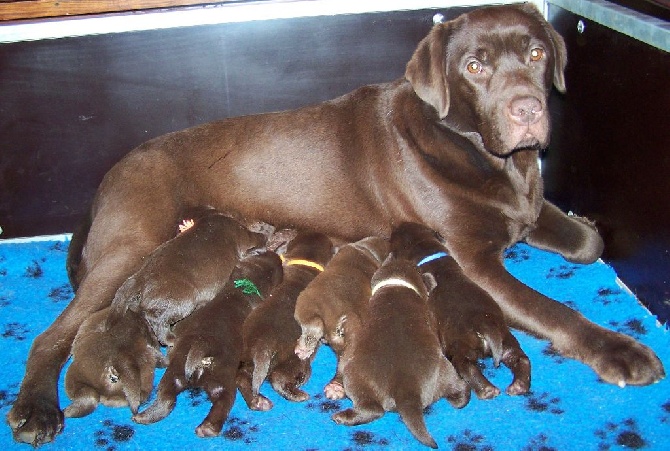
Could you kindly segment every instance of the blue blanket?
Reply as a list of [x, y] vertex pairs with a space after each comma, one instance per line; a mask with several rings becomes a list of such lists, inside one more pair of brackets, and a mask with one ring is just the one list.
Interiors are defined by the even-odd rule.
[[[532, 365], [532, 386], [529, 395], [514, 397], [503, 394], [493, 400], [483, 401], [473, 398], [467, 406], [457, 411], [443, 399], [425, 411], [427, 426], [441, 449], [482, 451], [487, 450], [549, 450], [670, 449], [670, 381], [666, 379], [652, 386], [622, 388], [601, 382], [589, 368], [578, 362], [564, 359], [552, 352], [547, 342], [515, 332]], [[330, 418], [331, 414], [350, 405], [350, 400], [330, 401], [323, 396], [322, 389], [332, 376], [336, 359], [329, 348], [321, 346], [314, 364], [314, 374], [305, 387], [312, 399], [299, 404], [282, 400], [266, 383], [261, 389], [276, 405], [270, 412], [250, 412], [239, 395], [220, 438], [200, 439], [193, 432], [210, 408], [206, 395], [198, 391], [187, 391], [180, 396], [175, 411], [161, 422], [148, 426], [133, 424], [129, 409], [100, 407], [89, 417], [67, 420], [63, 433], [42, 449], [152, 450], [225, 448], [230, 449], [316, 450], [427, 449], [414, 440], [394, 412], [372, 423], [355, 427], [338, 426]], [[0, 415], [5, 416], [17, 394], [31, 341], [56, 318], [73, 296], [64, 270], [68, 236], [44, 240], [0, 241], [0, 347], [3, 364], [0, 368]], [[506, 264], [510, 272], [529, 286], [580, 311], [588, 318], [606, 327], [632, 336], [653, 348], [664, 363], [666, 370], [670, 370], [670, 335], [621, 283], [612, 268], [602, 262], [589, 265], [572, 264], [555, 255], [520, 244], [507, 251]], [[490, 360], [483, 362], [484, 371], [493, 383], [504, 389], [511, 382], [511, 373], [504, 367], [494, 368]], [[0, 448], [30, 449], [13, 442], [10, 429], [5, 425], [0, 428]], [[60, 396], [63, 407], [69, 403], [60, 381]], [[160, 369], [156, 375], [156, 382], [163, 374]]]

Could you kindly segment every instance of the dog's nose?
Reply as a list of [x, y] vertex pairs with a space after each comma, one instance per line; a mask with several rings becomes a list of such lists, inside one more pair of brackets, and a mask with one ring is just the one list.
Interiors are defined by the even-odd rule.
[[543, 114], [543, 108], [539, 99], [531, 96], [525, 97], [518, 97], [512, 100], [509, 107], [510, 111], [510, 116], [514, 122], [520, 125], [529, 125], [538, 121]]

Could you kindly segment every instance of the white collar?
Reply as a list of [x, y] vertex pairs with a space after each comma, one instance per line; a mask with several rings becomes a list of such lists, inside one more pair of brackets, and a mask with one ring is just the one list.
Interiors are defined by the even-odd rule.
[[392, 278], [385, 279], [378, 282], [372, 287], [372, 296], [380, 289], [387, 286], [400, 286], [408, 288], [412, 290], [419, 295], [421, 295], [420, 291], [412, 284], [403, 279], [395, 277], [390, 277]]

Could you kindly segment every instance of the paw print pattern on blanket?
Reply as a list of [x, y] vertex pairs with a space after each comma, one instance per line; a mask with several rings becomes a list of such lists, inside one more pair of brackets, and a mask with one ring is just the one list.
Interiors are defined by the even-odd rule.
[[549, 393], [545, 392], [537, 394], [531, 391], [528, 394], [524, 395], [527, 399], [526, 404], [526, 409], [536, 412], [548, 412], [557, 415], [563, 414], [564, 410], [559, 407], [560, 401], [559, 397], [552, 397]]
[[609, 422], [599, 429], [595, 431], [595, 435], [601, 440], [598, 446], [599, 451], [606, 451], [612, 449], [619, 449], [622, 447], [628, 449], [640, 449], [646, 447], [646, 442], [639, 432], [637, 424], [634, 419], [627, 419], [617, 424]]
[[331, 414], [342, 410], [342, 403], [338, 400], [332, 400], [325, 398], [323, 394], [319, 393], [319, 394], [313, 396], [310, 401], [307, 402], [306, 407], [308, 409], [323, 413], [327, 413]]
[[476, 433], [466, 428], [459, 436], [451, 435], [448, 436], [447, 441], [452, 447], [453, 450], [458, 451], [494, 451], [495, 448], [486, 442], [484, 436]]
[[259, 427], [256, 425], [250, 424], [250, 422], [236, 417], [230, 417], [225, 424], [222, 434], [225, 439], [232, 441], [242, 441], [246, 444], [252, 444], [254, 441], [254, 435], [259, 432]]
[[102, 448], [108, 451], [115, 451], [117, 446], [129, 441], [133, 438], [135, 431], [133, 427], [129, 425], [119, 424], [115, 423], [113, 420], [107, 419], [102, 422], [103, 429], [99, 429], [95, 431], [95, 444], [96, 448]]

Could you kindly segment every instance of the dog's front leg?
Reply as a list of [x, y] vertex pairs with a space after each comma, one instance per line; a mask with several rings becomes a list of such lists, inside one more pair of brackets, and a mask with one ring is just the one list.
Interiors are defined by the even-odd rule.
[[558, 302], [547, 297], [525, 285], [512, 276], [504, 267], [500, 253], [494, 252], [477, 252], [470, 247], [464, 252], [454, 251], [454, 256], [470, 279], [490, 293], [502, 309], [508, 324], [537, 336], [550, 340], [553, 347], [564, 356], [577, 359], [592, 367], [602, 380], [622, 386], [629, 384], [634, 385], [646, 385], [659, 381], [665, 375], [662, 363], [651, 349], [628, 336], [608, 330], [590, 321], [576, 311]]
[[536, 228], [530, 232], [525, 241], [529, 244], [540, 249], [551, 251], [560, 254], [568, 261], [586, 264], [591, 263], [598, 259], [602, 253], [604, 246], [603, 241], [594, 224], [585, 218], [577, 216], [570, 216], [562, 212], [559, 208], [545, 200], [536, 223]]

